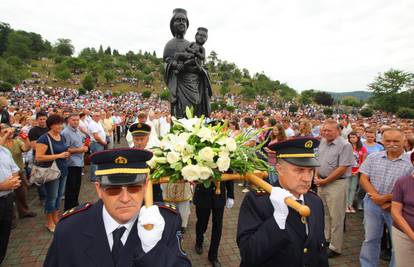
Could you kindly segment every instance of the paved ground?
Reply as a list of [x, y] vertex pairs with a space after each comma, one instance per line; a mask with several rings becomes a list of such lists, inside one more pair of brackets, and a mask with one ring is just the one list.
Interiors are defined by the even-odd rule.
[[[38, 213], [37, 217], [28, 219], [18, 220], [17, 227], [13, 230], [11, 234], [6, 258], [2, 266], [41, 266], [47, 253], [52, 236], [44, 227], [45, 220], [42, 207], [37, 199], [36, 191], [32, 188], [29, 193], [29, 199], [30, 205], [34, 211]], [[235, 186], [235, 193], [236, 203], [232, 210], [226, 210], [224, 216], [223, 232], [220, 246], [219, 259], [224, 267], [228, 267], [239, 266], [240, 258], [235, 239], [237, 224], [238, 213], [241, 201], [244, 197], [240, 187]], [[333, 259], [329, 262], [331, 266], [359, 266], [359, 252], [363, 237], [362, 216], [361, 212], [356, 214], [347, 215], [344, 251], [343, 255]], [[193, 206], [187, 232], [184, 236], [184, 248], [188, 253], [194, 267], [211, 266], [207, 259], [207, 254], [211, 232], [211, 227], [207, 230], [204, 247], [204, 254], [200, 256], [194, 253], [195, 235], [195, 211]], [[93, 186], [86, 177], [84, 177], [80, 197], [81, 201], [96, 201], [97, 198]], [[383, 261], [380, 266], [386, 266]]]

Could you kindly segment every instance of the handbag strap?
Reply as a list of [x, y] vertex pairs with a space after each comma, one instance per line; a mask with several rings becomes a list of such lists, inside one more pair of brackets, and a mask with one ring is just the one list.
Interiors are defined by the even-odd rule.
[[53, 146], [51, 142], [51, 140], [48, 133], [47, 136], [50, 148], [51, 152], [51, 155], [54, 155]]

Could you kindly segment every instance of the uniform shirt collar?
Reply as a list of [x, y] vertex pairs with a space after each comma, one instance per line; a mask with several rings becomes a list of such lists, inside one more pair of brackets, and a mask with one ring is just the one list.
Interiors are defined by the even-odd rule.
[[128, 236], [132, 228], [134, 223], [138, 216], [138, 214], [126, 223], [124, 224], [120, 224], [112, 218], [110, 214], [109, 214], [106, 209], [104, 205], [103, 208], [103, 220], [107, 236], [112, 238], [112, 232], [118, 228], [123, 226], [127, 229], [126, 230], [123, 236]]

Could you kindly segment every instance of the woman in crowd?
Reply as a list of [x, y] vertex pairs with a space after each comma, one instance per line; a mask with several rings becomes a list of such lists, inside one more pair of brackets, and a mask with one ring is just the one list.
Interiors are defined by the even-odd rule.
[[[37, 139], [36, 148], [35, 160], [40, 163], [39, 166], [44, 167], [50, 167], [55, 160], [61, 173], [60, 177], [58, 179], [45, 183], [44, 185], [46, 192], [45, 204], [44, 207], [46, 215], [46, 225], [47, 230], [53, 233], [55, 229], [56, 225], [59, 220], [59, 210], [61, 199], [65, 191], [65, 186], [67, 174], [67, 164], [66, 160], [70, 155], [64, 138], [61, 134], [63, 127], [64, 119], [59, 115], [52, 115], [47, 118], [46, 123], [49, 131]], [[51, 150], [51, 149], [53, 149], [53, 155]], [[51, 143], [52, 147], [49, 147]]]
[[230, 133], [230, 137], [234, 137], [233, 138], [239, 134], [240, 132], [240, 127], [237, 119], [234, 119], [229, 122]]
[[313, 137], [312, 130], [312, 126], [309, 120], [305, 119], [302, 119], [299, 124], [299, 137]]
[[[413, 266], [414, 258], [414, 181], [414, 177], [413, 174], [401, 178], [394, 184], [391, 213], [393, 219], [392, 238], [392, 242], [394, 247], [396, 267], [409, 267]], [[411, 160], [414, 164], [414, 152], [411, 155]]]
[[376, 142], [376, 129], [372, 128], [367, 130], [366, 131], [366, 142], [364, 143], [363, 144], [367, 151], [367, 153], [368, 155], [372, 153], [377, 152], [384, 150], [384, 147], [380, 144]]
[[354, 213], [356, 212], [353, 206], [353, 202], [354, 200], [355, 194], [359, 179], [359, 168], [365, 159], [367, 155], [367, 149], [363, 146], [359, 136], [354, 130], [348, 136], [348, 141], [352, 145], [356, 163], [354, 167], [352, 167], [352, 175], [348, 179], [349, 184], [348, 185], [347, 204], [346, 213]]
[[[287, 138], [285, 131], [282, 125], [281, 124], [277, 124], [274, 126], [273, 127], [269, 137], [269, 144], [267, 145], [271, 144], [278, 142], [285, 141]], [[276, 162], [276, 153], [273, 151], [267, 148], [267, 146], [264, 149], [265, 151], [268, 155], [268, 162], [270, 166], [275, 166]]]

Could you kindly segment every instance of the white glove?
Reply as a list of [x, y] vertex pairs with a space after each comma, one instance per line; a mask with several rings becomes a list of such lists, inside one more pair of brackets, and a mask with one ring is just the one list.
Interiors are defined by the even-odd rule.
[[[139, 215], [138, 224], [137, 222], [138, 235], [141, 241], [143, 251], [146, 253], [156, 246], [157, 243], [161, 240], [165, 225], [165, 221], [160, 212], [158, 206], [154, 205], [148, 208], [144, 206], [141, 207]], [[153, 229], [147, 231], [143, 226], [147, 224], [153, 224]]]
[[233, 207], [234, 203], [234, 199], [230, 198], [227, 198], [226, 204], [226, 208], [231, 209]]
[[285, 229], [286, 220], [289, 213], [289, 211], [288, 207], [285, 203], [284, 201], [286, 197], [292, 197], [293, 195], [288, 191], [282, 188], [278, 187], [273, 187], [272, 190], [270, 197], [270, 200], [274, 208], [274, 212], [273, 215], [276, 222], [281, 230]]

